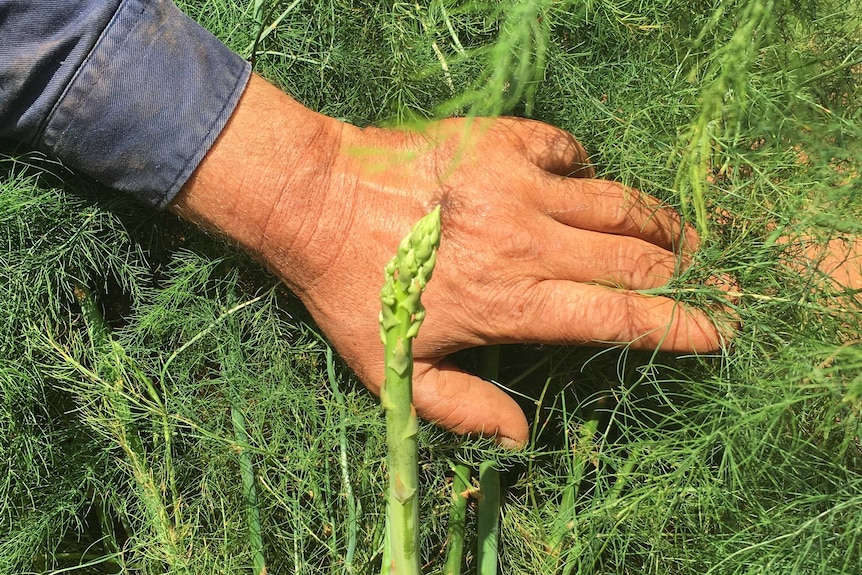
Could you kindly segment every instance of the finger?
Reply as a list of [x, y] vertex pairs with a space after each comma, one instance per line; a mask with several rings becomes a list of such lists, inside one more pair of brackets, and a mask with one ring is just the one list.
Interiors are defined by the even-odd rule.
[[597, 285], [577, 284], [568, 281], [548, 280], [536, 284], [523, 296], [516, 329], [507, 329], [506, 337], [498, 343], [522, 342], [572, 345], [583, 344], [623, 344], [642, 349], [656, 349], [679, 352], [707, 353], [721, 349], [727, 338], [729, 327], [719, 326], [721, 318], [713, 318], [703, 311], [689, 308], [669, 298], [643, 295], [634, 292], [611, 289]]
[[539, 247], [533, 258], [543, 278], [570, 280], [576, 282], [596, 283], [633, 290], [644, 290], [663, 286], [678, 273], [681, 262], [679, 256], [647, 241], [627, 236], [603, 234], [597, 232], [560, 226], [553, 221], [545, 228], [549, 231], [538, 240]]
[[415, 369], [414, 402], [418, 414], [423, 418], [458, 434], [476, 434], [495, 438], [501, 445], [511, 448], [523, 447], [528, 441], [528, 425], [522, 410], [512, 398], [493, 384], [459, 370], [450, 364], [426, 365], [417, 362]]
[[577, 139], [568, 132], [538, 121], [523, 119], [505, 118], [501, 120], [518, 140], [528, 160], [543, 170], [565, 177], [588, 178], [594, 177], [595, 173], [594, 169], [590, 163], [587, 152]]
[[[817, 270], [820, 275], [820, 282], [826, 286], [854, 290], [862, 289], [862, 239], [833, 239], [824, 245], [821, 241], [808, 237], [803, 237], [801, 243], [804, 249], [802, 254], [795, 254], [792, 267], [802, 272]], [[790, 238], [783, 237], [779, 239], [779, 243], [790, 243]]]
[[534, 197], [540, 208], [560, 223], [573, 227], [606, 233], [636, 237], [672, 251], [694, 252], [699, 241], [696, 231], [689, 226], [684, 226], [678, 213], [664, 206], [660, 200], [649, 195], [615, 182], [596, 179], [571, 179], [557, 178], [550, 181], [546, 180], [536, 182]]

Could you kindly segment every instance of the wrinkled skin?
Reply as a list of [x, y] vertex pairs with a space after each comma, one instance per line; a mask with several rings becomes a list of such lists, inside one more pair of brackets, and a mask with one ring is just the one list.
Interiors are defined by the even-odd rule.
[[255, 76], [229, 124], [171, 209], [223, 234], [261, 259], [300, 297], [336, 349], [371, 391], [378, 392], [384, 370], [377, 318], [384, 266], [412, 224], [436, 205], [442, 205], [442, 239], [434, 276], [423, 298], [428, 316], [414, 345], [416, 409], [421, 416], [455, 432], [491, 434], [507, 446], [522, 446], [528, 438], [527, 421], [518, 406], [502, 389], [453, 367], [446, 359], [451, 353], [469, 347], [500, 343], [597, 344], [622, 342], [640, 348], [706, 353], [720, 348], [723, 336], [705, 314], [661, 297], [648, 297], [632, 291], [662, 286], [697, 246], [697, 235], [653, 198], [612, 182], [594, 179], [585, 150], [571, 135], [540, 122], [516, 119], [443, 121], [417, 132], [357, 128], [311, 112]]
[[[498, 388], [453, 368], [445, 358], [456, 350], [486, 344], [521, 342], [567, 344], [633, 341], [635, 347], [705, 352], [717, 349], [721, 340], [715, 327], [700, 313], [684, 309], [671, 300], [641, 296], [628, 291], [662, 286], [674, 273], [681, 259], [673, 251], [680, 242], [680, 223], [674, 214], [660, 210], [656, 201], [613, 183], [565, 174], [592, 175], [583, 148], [567, 134], [536, 122], [508, 119], [469, 129], [466, 143], [463, 120], [434, 125], [435, 133], [418, 135], [378, 130], [346, 131], [332, 175], [356, 195], [350, 217], [341, 220], [339, 250], [322, 258], [322, 267], [297, 292], [340, 353], [372, 391], [378, 392], [383, 370], [380, 348], [368, 335], [376, 332], [380, 271], [408, 226], [439, 202], [443, 207], [441, 244], [435, 274], [422, 298], [429, 313], [414, 346], [416, 404], [421, 415], [457, 432], [485, 431], [522, 443], [527, 437], [526, 421], [512, 399]], [[395, 156], [419, 156], [381, 169], [373, 153], [353, 154], [350, 149], [395, 150]], [[696, 235], [687, 232], [688, 245], [696, 244]]]

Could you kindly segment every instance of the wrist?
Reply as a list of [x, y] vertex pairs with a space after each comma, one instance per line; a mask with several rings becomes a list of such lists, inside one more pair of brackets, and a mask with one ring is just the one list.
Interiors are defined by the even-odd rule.
[[310, 281], [303, 256], [315, 239], [315, 224], [330, 207], [327, 197], [330, 187], [331, 168], [340, 149], [341, 132], [348, 125], [309, 110], [261, 78], [253, 75], [228, 123], [212, 147], [170, 207], [172, 211], [206, 228], [216, 231], [256, 257], [272, 269], [295, 291]]

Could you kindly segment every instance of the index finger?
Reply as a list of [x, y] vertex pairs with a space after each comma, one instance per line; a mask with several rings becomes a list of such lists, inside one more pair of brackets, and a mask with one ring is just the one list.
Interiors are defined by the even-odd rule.
[[508, 135], [528, 160], [537, 167], [546, 172], [566, 177], [594, 177], [595, 171], [583, 146], [571, 133], [542, 122], [529, 119], [504, 117], [497, 120], [495, 126], [501, 130], [506, 130]]

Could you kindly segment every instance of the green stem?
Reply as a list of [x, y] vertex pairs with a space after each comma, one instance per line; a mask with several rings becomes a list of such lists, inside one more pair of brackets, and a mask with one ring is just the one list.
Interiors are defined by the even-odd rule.
[[[93, 377], [103, 385], [101, 389], [104, 405], [109, 417], [105, 424], [112, 432], [114, 439], [124, 452], [133, 477], [140, 492], [140, 498], [149, 522], [164, 548], [163, 554], [168, 565], [178, 573], [188, 572], [186, 558], [181, 552], [182, 519], [172, 462], [170, 437], [172, 432], [163, 403], [148, 378], [133, 364], [122, 346], [112, 338], [110, 327], [105, 320], [94, 294], [83, 284], [75, 282], [73, 288], [95, 349], [109, 345], [112, 364], [105, 380], [97, 372], [91, 372]], [[149, 463], [143, 441], [135, 428], [135, 419], [128, 398], [137, 395], [137, 388], [129, 385], [127, 369], [131, 371], [135, 383], [143, 384], [148, 390], [162, 420], [163, 434], [165, 438], [164, 461], [169, 487], [173, 500], [168, 504], [164, 499], [165, 490], [163, 485], [157, 484], [155, 471]], [[64, 358], [83, 372], [83, 367], [70, 356], [63, 354]]]
[[[478, 575], [493, 575], [497, 573], [499, 546], [501, 503], [500, 477], [493, 461], [486, 460], [480, 464], [479, 471], [480, 491], [481, 495], [478, 506]], [[500, 346], [495, 345], [482, 348], [480, 355], [479, 375], [485, 379], [494, 380], [499, 379], [499, 368]]]
[[239, 464], [243, 487], [243, 492], [245, 500], [249, 544], [251, 548], [253, 559], [254, 575], [266, 575], [267, 569], [263, 552], [262, 532], [252, 459], [249, 449], [249, 440], [244, 417], [242, 412], [237, 406], [231, 405], [231, 411], [234, 434], [239, 452]]
[[347, 436], [345, 421], [346, 411], [344, 400], [335, 375], [335, 367], [332, 349], [327, 344], [326, 351], [327, 374], [339, 411], [339, 438], [340, 456], [339, 461], [345, 493], [347, 500], [347, 547], [344, 558], [344, 572], [349, 574], [354, 572], [353, 559], [356, 550], [359, 506], [358, 502], [354, 495], [348, 467]]
[[499, 537], [501, 504], [500, 487], [500, 477], [493, 461], [483, 461], [480, 465], [479, 470], [480, 496], [478, 506], [478, 575], [496, 575], [498, 566]]
[[412, 340], [417, 334], [426, 313], [419, 299], [433, 271], [440, 235], [440, 211], [439, 206], [419, 221], [399, 246], [397, 254], [386, 267], [386, 280], [380, 296], [382, 306], [380, 315], [381, 337], [385, 346], [385, 378], [380, 395], [386, 418], [389, 471], [388, 530], [389, 572], [398, 575], [416, 575], [420, 574], [418, 494], [418, 456], [417, 435], [419, 426], [412, 393]]
[[639, 445], [634, 448], [617, 474], [617, 477], [606, 499], [605, 505], [609, 508], [614, 504], [622, 493], [623, 489], [631, 478], [638, 463], [641, 459], [642, 446]]
[[444, 575], [459, 575], [462, 566], [466, 523], [466, 512], [469, 495], [471, 470], [466, 464], [457, 464], [454, 468], [454, 473], [452, 485], [451, 504], [448, 537], [448, 546], [444, 571]]
[[390, 526], [390, 520], [388, 512], [385, 518], [384, 537], [382, 557], [381, 568], [381, 575], [389, 575], [392, 571], [393, 567], [391, 555]]
[[479, 376], [488, 380], [497, 380], [499, 376], [500, 345], [492, 345], [490, 346], [482, 347], [480, 351], [478, 373]]
[[584, 419], [574, 440], [570, 436], [570, 428], [567, 409], [563, 398], [564, 425], [566, 442], [571, 458], [567, 466], [568, 475], [561, 502], [552, 524], [548, 544], [548, 551], [545, 572], [560, 572], [560, 566], [564, 575], [571, 572], [579, 555], [580, 544], [576, 542], [571, 546], [565, 548], [566, 536], [577, 529], [577, 502], [581, 485], [587, 473], [587, 467], [590, 463], [598, 430], [600, 414], [597, 409], [590, 408], [585, 411]]

